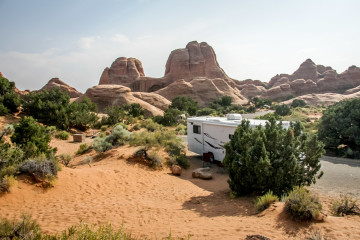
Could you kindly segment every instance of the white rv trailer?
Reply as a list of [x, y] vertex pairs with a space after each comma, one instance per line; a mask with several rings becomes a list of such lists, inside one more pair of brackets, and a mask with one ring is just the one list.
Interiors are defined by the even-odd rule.
[[[208, 154], [211, 162], [215, 160], [222, 162], [225, 156], [225, 143], [229, 142], [231, 137], [234, 133], [237, 127], [241, 124], [242, 120], [242, 116], [239, 114], [227, 114], [227, 117], [211, 117], [207, 116], [199, 117], [192, 117], [187, 119], [188, 145], [188, 149], [193, 152], [197, 153], [201, 155]], [[250, 122], [250, 126], [254, 128], [259, 125], [265, 126], [268, 120], [245, 119]], [[285, 129], [289, 128], [291, 122], [287, 121], [283, 121], [282, 124]]]

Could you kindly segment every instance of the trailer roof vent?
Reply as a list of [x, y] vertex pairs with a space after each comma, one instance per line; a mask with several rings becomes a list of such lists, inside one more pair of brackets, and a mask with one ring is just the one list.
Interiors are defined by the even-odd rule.
[[227, 120], [242, 120], [242, 118], [241, 114], [227, 114], [226, 116]]

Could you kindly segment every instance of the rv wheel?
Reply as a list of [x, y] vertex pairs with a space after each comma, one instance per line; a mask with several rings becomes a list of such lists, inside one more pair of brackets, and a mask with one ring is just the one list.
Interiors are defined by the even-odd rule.
[[210, 155], [209, 159], [211, 163], [215, 163], [213, 162], [215, 161], [213, 153], [210, 153]]

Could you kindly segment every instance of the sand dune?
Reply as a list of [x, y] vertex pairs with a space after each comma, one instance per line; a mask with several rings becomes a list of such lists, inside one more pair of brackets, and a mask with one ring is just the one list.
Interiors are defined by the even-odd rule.
[[[260, 214], [256, 214], [251, 197], [246, 197], [230, 200], [226, 174], [217, 173], [218, 169], [214, 168], [214, 180], [208, 181], [191, 178], [191, 169], [184, 172], [181, 177], [172, 176], [169, 170], [154, 171], [142, 165], [129, 162], [125, 160], [133, 153], [134, 148], [125, 147], [108, 151], [102, 159], [97, 158], [90, 164], [79, 164], [85, 156], [77, 157], [74, 161], [75, 168], [64, 167], [59, 174], [57, 183], [55, 187], [47, 190], [19, 181], [18, 187], [10, 193], [0, 197], [0, 216], [10, 219], [18, 217], [23, 213], [31, 214], [39, 223], [45, 232], [52, 233], [64, 230], [69, 226], [77, 224], [81, 221], [94, 224], [112, 223], [116, 228], [122, 225], [135, 236], [157, 239], [166, 236], [171, 232], [172, 236], [183, 237], [192, 236], [191, 239], [244, 239], [247, 235], [260, 234], [273, 239], [295, 239], [304, 238], [314, 229], [320, 229], [321, 233], [330, 239], [360, 239], [360, 217], [353, 216], [340, 218], [329, 216], [323, 223], [296, 223], [290, 220], [283, 212], [283, 203], [277, 203], [269, 209]], [[78, 145], [65, 141], [54, 141], [52, 145], [62, 145], [61, 151], [76, 150]], [[193, 158], [192, 168], [201, 166], [200, 159]], [[329, 202], [329, 198], [321, 197], [325, 202]], [[93, 152], [86, 155], [97, 155]]]

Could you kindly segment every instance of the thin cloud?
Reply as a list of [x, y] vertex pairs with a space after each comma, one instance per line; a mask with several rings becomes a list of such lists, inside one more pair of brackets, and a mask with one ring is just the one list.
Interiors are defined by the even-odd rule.
[[94, 46], [93, 45], [98, 37], [97, 37], [91, 36], [93, 37], [84, 37], [78, 40], [78, 46], [82, 49], [90, 49]]
[[114, 42], [118, 43], [122, 43], [126, 44], [130, 42], [129, 38], [122, 34], [116, 34], [115, 36], [111, 38], [111, 41]]

